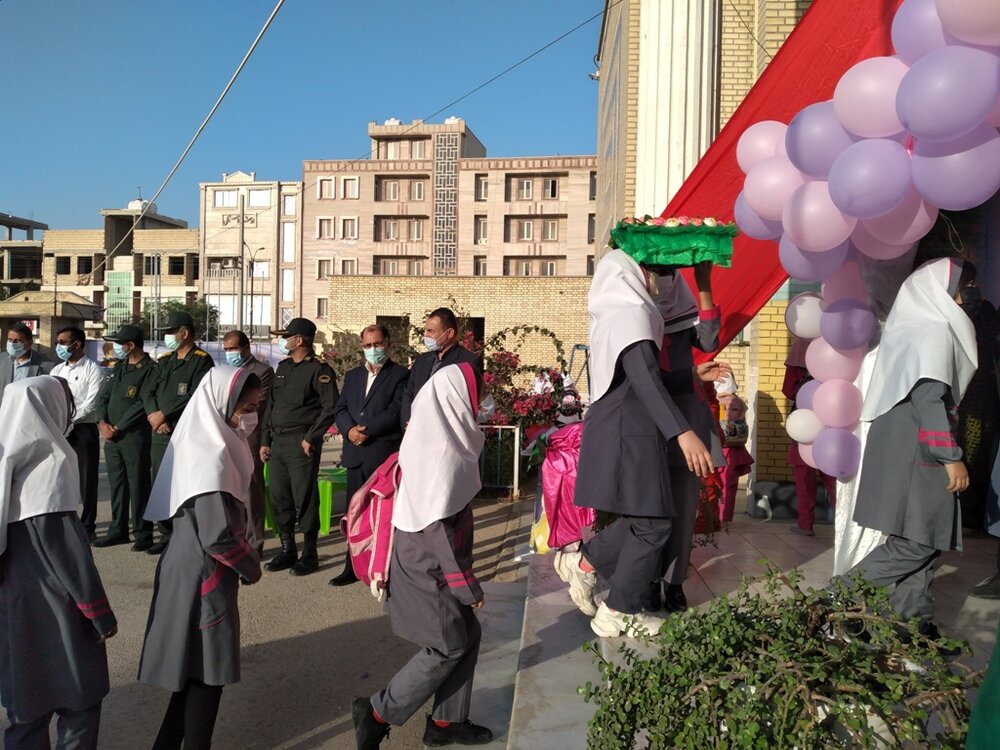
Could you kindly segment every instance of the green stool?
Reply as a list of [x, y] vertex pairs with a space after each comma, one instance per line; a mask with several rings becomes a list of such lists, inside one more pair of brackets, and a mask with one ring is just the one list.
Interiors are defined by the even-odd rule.
[[[318, 475], [317, 483], [319, 496], [319, 509], [320, 531], [323, 535], [329, 535], [331, 531], [331, 520], [333, 512], [333, 495], [339, 491], [346, 491], [347, 483], [347, 468], [333, 468], [321, 470]], [[264, 475], [265, 489], [264, 493], [265, 513], [265, 527], [271, 530], [277, 537], [280, 533], [276, 526], [273, 515], [268, 488], [269, 482], [269, 463], [264, 463]]]

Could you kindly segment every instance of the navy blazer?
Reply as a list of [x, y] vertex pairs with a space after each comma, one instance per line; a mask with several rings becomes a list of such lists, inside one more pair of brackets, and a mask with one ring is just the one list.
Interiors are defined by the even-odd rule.
[[[400, 424], [400, 413], [402, 397], [409, 375], [408, 368], [389, 360], [382, 367], [366, 396], [368, 373], [367, 366], [358, 366], [346, 372], [335, 412], [335, 422], [343, 438], [342, 465], [348, 468], [360, 468], [369, 475], [382, 464], [388, 456], [398, 450], [402, 439], [402, 430]], [[359, 447], [347, 440], [350, 429], [358, 425], [364, 425], [369, 439]]]

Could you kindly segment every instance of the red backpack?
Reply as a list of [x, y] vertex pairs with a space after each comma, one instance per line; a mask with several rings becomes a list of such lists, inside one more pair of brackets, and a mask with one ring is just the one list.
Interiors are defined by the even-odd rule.
[[387, 583], [392, 552], [394, 529], [392, 523], [393, 503], [400, 484], [401, 474], [397, 452], [389, 456], [350, 500], [346, 514], [341, 520], [341, 530], [347, 540], [348, 551], [356, 576], [372, 589], [373, 595], [384, 589]]

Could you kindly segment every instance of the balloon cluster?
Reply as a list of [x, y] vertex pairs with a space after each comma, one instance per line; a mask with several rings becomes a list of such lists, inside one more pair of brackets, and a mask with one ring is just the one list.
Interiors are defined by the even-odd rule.
[[746, 129], [739, 142], [736, 157], [747, 178], [733, 208], [738, 228], [755, 239], [779, 241], [779, 260], [792, 278], [805, 282], [823, 282], [822, 294], [803, 294], [790, 301], [785, 320], [793, 335], [810, 340], [805, 363], [815, 380], [802, 388], [786, 427], [806, 463], [841, 479], [855, 474], [860, 462], [860, 443], [851, 430], [861, 415], [862, 396], [853, 383], [877, 324], [855, 259], [858, 255], [878, 262], [900, 258], [933, 228], [940, 209], [967, 210], [986, 202], [1000, 186], [1000, 0], [904, 0], [893, 19], [891, 35], [896, 56], [868, 58], [854, 65], [839, 80], [832, 100], [807, 105], [787, 124], [765, 120]]

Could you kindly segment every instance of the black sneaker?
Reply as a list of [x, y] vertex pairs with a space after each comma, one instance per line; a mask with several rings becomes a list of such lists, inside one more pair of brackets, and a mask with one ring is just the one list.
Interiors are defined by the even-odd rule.
[[357, 697], [352, 702], [352, 716], [356, 737], [357, 750], [377, 750], [383, 738], [387, 737], [391, 728], [389, 724], [380, 722], [375, 719], [369, 698]]
[[678, 585], [670, 584], [665, 587], [664, 604], [664, 609], [668, 612], [685, 612], [688, 608], [688, 603], [682, 585]]
[[131, 547], [132, 551], [141, 552], [147, 552], [154, 547], [154, 543], [152, 539], [144, 539], [140, 540], [137, 540], [133, 546]]
[[658, 611], [663, 608], [662, 589], [662, 580], [657, 580], [649, 584], [648, 590], [643, 598], [643, 610], [651, 612]]
[[128, 535], [108, 535], [94, 542], [93, 546], [97, 548], [103, 548], [126, 544], [130, 542]]
[[422, 742], [426, 747], [439, 747], [453, 744], [470, 745], [482, 745], [493, 741], [493, 732], [488, 728], [475, 724], [468, 720], [461, 722], [453, 722], [444, 727], [439, 727], [428, 715]]
[[161, 541], [156, 543], [150, 544], [145, 550], [147, 554], [152, 555], [160, 555], [168, 547], [166, 542]]

